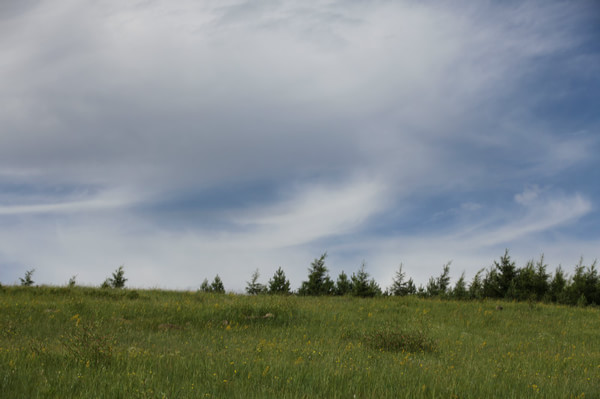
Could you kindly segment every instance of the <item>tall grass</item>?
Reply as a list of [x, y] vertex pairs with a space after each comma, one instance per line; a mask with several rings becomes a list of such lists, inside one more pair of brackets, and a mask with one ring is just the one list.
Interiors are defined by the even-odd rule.
[[496, 310], [497, 302], [460, 302], [391, 297], [365, 299], [345, 297], [248, 296], [159, 291], [103, 290], [90, 288], [6, 287], [0, 292], [0, 396], [10, 398], [203, 398], [300, 398], [304, 397], [361, 398], [589, 398], [600, 397], [600, 311], [596, 308], [576, 308], [551, 305], [503, 302], [503, 310]]

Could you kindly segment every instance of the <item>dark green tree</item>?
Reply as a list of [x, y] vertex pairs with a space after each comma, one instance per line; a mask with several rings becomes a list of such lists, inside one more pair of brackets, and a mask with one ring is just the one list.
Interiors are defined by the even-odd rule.
[[486, 269], [480, 269], [475, 275], [469, 286], [469, 297], [472, 299], [482, 299], [484, 296], [484, 287], [483, 282], [482, 275]]
[[366, 262], [363, 261], [359, 270], [356, 274], [354, 272], [351, 278], [352, 284], [352, 295], [362, 297], [373, 297], [382, 293], [380, 288], [374, 279], [369, 279], [369, 275], [366, 271]]
[[335, 290], [335, 294], [338, 295], [342, 296], [351, 293], [352, 289], [352, 283], [345, 272], [343, 270], [339, 275], [336, 282]]
[[407, 294], [408, 295], [413, 295], [417, 293], [417, 289], [412, 278], [409, 278], [407, 282], [407, 288], [406, 286]]
[[113, 272], [112, 277], [107, 279], [108, 284], [113, 288], [120, 289], [125, 287], [125, 283], [127, 280], [124, 276], [124, 267], [122, 264], [120, 267]]
[[451, 262], [447, 262], [443, 267], [442, 273], [439, 277], [435, 278], [431, 277], [427, 285], [426, 290], [426, 296], [442, 296], [446, 295], [450, 285], [450, 266]]
[[507, 248], [504, 255], [500, 258], [500, 262], [494, 261], [494, 265], [496, 273], [496, 286], [498, 290], [498, 297], [505, 297], [512, 283], [517, 276], [517, 270], [515, 262], [511, 260]]
[[28, 287], [33, 285], [34, 283], [32, 276], [35, 271], [35, 269], [31, 269], [27, 271], [26, 272], [23, 278], [19, 278], [21, 283], [21, 286], [26, 286]]
[[482, 297], [493, 298], [500, 298], [504, 296], [501, 294], [501, 290], [499, 287], [499, 279], [497, 270], [494, 268], [490, 268], [485, 270], [485, 275], [482, 280]]
[[269, 294], [275, 294], [286, 295], [291, 294], [290, 283], [287, 279], [283, 270], [280, 266], [273, 276], [269, 281], [269, 285], [268, 290]]
[[559, 265], [554, 274], [549, 286], [549, 291], [550, 301], [558, 303], [565, 304], [568, 302], [566, 289], [568, 284], [568, 279], [567, 275], [563, 272], [562, 267]]
[[534, 285], [534, 289], [536, 296], [538, 300], [548, 300], [550, 295], [549, 296], [550, 280], [550, 275], [547, 271], [547, 265], [544, 260], [544, 253], [540, 257], [539, 261], [536, 262], [535, 268]]
[[301, 295], [328, 295], [333, 293], [334, 289], [334, 284], [328, 274], [328, 270], [325, 264], [325, 259], [327, 255], [326, 251], [320, 258], [313, 261], [309, 270], [308, 281], [303, 281], [298, 293]]
[[505, 295], [505, 297], [509, 299], [526, 300], [534, 300], [538, 299], [535, 291], [536, 273], [533, 259], [527, 262], [525, 267], [517, 270], [516, 276], [511, 286]]
[[203, 292], [211, 292], [211, 287], [209, 283], [208, 279], [205, 278], [200, 287], [200, 291]]
[[261, 294], [266, 292], [266, 287], [258, 282], [258, 278], [260, 277], [260, 274], [258, 269], [257, 268], [253, 274], [252, 273], [251, 281], [247, 282], [246, 291], [248, 294], [253, 295]]
[[211, 292], [218, 293], [225, 293], [225, 291], [223, 283], [221, 279], [218, 274], [217, 274], [211, 284]]
[[461, 300], [468, 299], [469, 295], [466, 284], [465, 273], [463, 272], [452, 290], [451, 294], [453, 298]]
[[594, 261], [589, 267], [584, 266], [582, 257], [575, 268], [574, 273], [567, 288], [568, 302], [573, 305], [600, 304], [600, 279], [596, 267], [598, 261]]
[[409, 283], [413, 280], [405, 280], [406, 276], [405, 272], [403, 270], [403, 264], [401, 263], [398, 269], [395, 274], [392, 284], [389, 290], [390, 294], [396, 296], [405, 296], [410, 294], [410, 287]]

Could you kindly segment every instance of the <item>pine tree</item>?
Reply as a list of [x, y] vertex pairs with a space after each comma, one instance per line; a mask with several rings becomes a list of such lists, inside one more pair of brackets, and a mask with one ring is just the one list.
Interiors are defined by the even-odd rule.
[[26, 271], [24, 278], [19, 278], [21, 282], [21, 286], [32, 286], [34, 283], [33, 279], [32, 281], [32, 276], [35, 271], [35, 269], [31, 269], [31, 270]]
[[407, 285], [406, 289], [407, 291], [407, 295], [413, 295], [417, 293], [417, 289], [415, 284], [412, 278], [409, 278], [408, 282], [407, 280]]
[[325, 265], [325, 259], [327, 255], [326, 251], [320, 258], [313, 261], [309, 270], [309, 280], [303, 282], [299, 290], [299, 295], [328, 295], [333, 293], [334, 285], [328, 274], [328, 270]]
[[450, 278], [449, 274], [451, 261], [443, 265], [443, 271], [441, 275], [437, 278], [431, 277], [427, 285], [426, 290], [426, 296], [438, 296], [446, 294], [450, 284]]
[[568, 281], [567, 277], [563, 271], [561, 266], [559, 265], [555, 272], [552, 280], [550, 283], [549, 289], [550, 299], [554, 302], [565, 304], [567, 301], [567, 294], [566, 290]]
[[280, 266], [275, 273], [272, 279], [269, 280], [269, 284], [268, 291], [271, 294], [279, 294], [286, 295], [291, 294], [290, 283], [287, 279], [283, 270]]
[[392, 285], [389, 290], [391, 295], [398, 296], [404, 296], [409, 294], [409, 281], [405, 281], [406, 274], [403, 270], [403, 264], [401, 263], [398, 269], [395, 274]]
[[344, 271], [342, 271], [338, 277], [336, 282], [335, 293], [336, 295], [340, 295], [341, 296], [349, 294], [352, 290], [352, 284], [350, 280]]
[[352, 293], [354, 296], [365, 297], [373, 297], [381, 294], [381, 290], [373, 278], [369, 280], [369, 275], [366, 271], [366, 262], [363, 261], [359, 270], [355, 275], [354, 272], [351, 278], [352, 282]]
[[475, 275], [469, 286], [469, 297], [473, 299], [482, 299], [484, 294], [484, 290], [483, 283], [481, 276], [485, 270], [481, 268]]
[[211, 284], [211, 291], [215, 293], [224, 293], [225, 291], [223, 283], [221, 279], [218, 274], [217, 274]]
[[122, 264], [118, 269], [113, 272], [112, 277], [107, 280], [111, 287], [114, 288], [120, 289], [125, 287], [125, 283], [127, 280], [124, 276], [124, 267]]
[[538, 300], [547, 300], [549, 297], [549, 291], [550, 285], [549, 281], [550, 277], [549, 273], [547, 271], [547, 266], [544, 262], [544, 254], [542, 254], [539, 261], [536, 264], [536, 268], [534, 282], [534, 289]]
[[211, 292], [211, 287], [209, 283], [208, 279], [205, 278], [200, 287], [200, 291], [203, 292]]
[[456, 299], [463, 300], [461, 299], [466, 299], [469, 297], [469, 293], [466, 286], [465, 273], [463, 272], [460, 277], [458, 281], [456, 283], [452, 291], [452, 296]]
[[498, 291], [498, 295], [501, 297], [505, 297], [512, 283], [515, 279], [517, 275], [517, 270], [515, 262], [510, 260], [511, 259], [506, 248], [504, 256], [501, 257], [499, 263], [494, 260], [494, 266], [497, 273], [496, 280], [496, 284]]
[[254, 273], [253, 272], [251, 280], [252, 281], [248, 282], [247, 281], [246, 292], [251, 295], [255, 295], [260, 294], [266, 292], [266, 287], [262, 284], [258, 283], [258, 279], [260, 275], [258, 269], [256, 269]]

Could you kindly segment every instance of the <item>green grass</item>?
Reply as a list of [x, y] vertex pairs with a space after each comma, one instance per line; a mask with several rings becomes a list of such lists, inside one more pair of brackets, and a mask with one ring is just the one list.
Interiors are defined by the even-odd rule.
[[352, 398], [600, 398], [600, 309], [524, 303], [502, 303], [504, 310], [496, 310], [497, 301], [463, 302], [402, 298], [298, 297], [217, 295], [183, 292], [42, 287], [5, 287], [0, 290], [0, 396], [10, 398], [312, 398], [317, 397]]

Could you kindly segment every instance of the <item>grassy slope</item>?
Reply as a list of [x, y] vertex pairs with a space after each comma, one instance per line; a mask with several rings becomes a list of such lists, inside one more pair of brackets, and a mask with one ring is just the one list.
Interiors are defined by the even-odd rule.
[[[299, 397], [482, 398], [595, 398], [600, 396], [600, 311], [596, 308], [585, 309], [520, 303], [503, 303], [504, 310], [496, 310], [496, 302], [460, 302], [395, 298], [364, 299], [348, 298], [256, 297], [156, 291], [103, 290], [88, 288], [35, 288], [5, 287], [0, 293], [0, 393], [7, 398], [67, 397], [76, 398], [192, 398], [207, 397], [272, 398]], [[393, 340], [397, 331], [412, 333], [419, 331], [424, 335], [411, 335], [435, 342], [435, 351], [386, 351], [373, 346], [372, 333], [387, 332], [382, 338]], [[262, 318], [270, 312], [274, 317]]]

